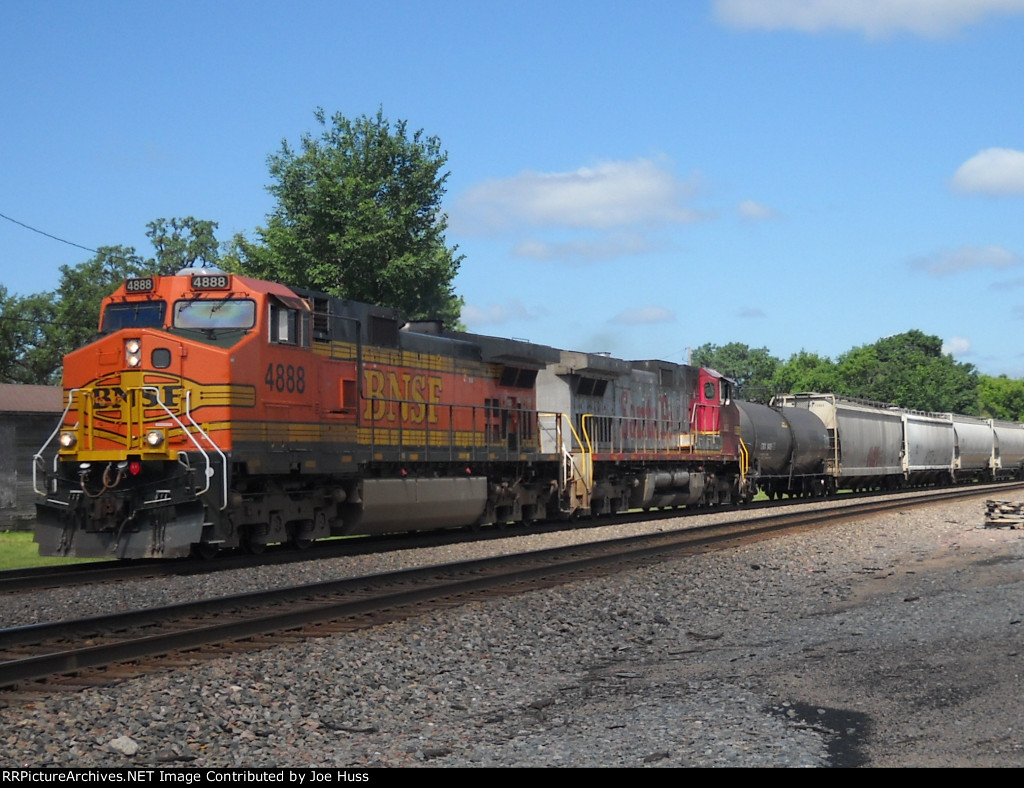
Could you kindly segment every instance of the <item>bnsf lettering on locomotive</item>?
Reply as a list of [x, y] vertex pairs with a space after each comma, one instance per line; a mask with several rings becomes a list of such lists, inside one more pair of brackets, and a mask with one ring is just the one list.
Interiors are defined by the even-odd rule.
[[364, 369], [364, 390], [367, 401], [363, 412], [366, 420], [395, 422], [399, 419], [415, 424], [434, 424], [438, 422], [437, 404], [441, 402], [442, 378], [428, 375]]
[[132, 406], [138, 404], [140, 395], [142, 405], [147, 408], [157, 407], [161, 404], [172, 410], [176, 408], [178, 404], [182, 387], [175, 385], [165, 385], [154, 390], [148, 389], [140, 391], [134, 388], [127, 391], [120, 387], [98, 387], [93, 390], [94, 402], [97, 409], [108, 409], [119, 408], [126, 402]]

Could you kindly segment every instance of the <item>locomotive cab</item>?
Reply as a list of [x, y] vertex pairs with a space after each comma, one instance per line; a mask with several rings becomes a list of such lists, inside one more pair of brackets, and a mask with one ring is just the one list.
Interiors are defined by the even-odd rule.
[[[126, 280], [102, 305], [98, 338], [65, 357], [63, 376], [66, 406], [60, 425], [35, 458], [34, 483], [45, 499], [37, 503], [36, 539], [42, 554], [130, 558], [186, 556], [211, 523], [211, 514], [224, 510], [228, 504], [231, 433], [225, 427], [235, 409], [253, 406], [254, 391], [231, 384], [238, 348], [253, 340], [275, 313], [266, 307], [269, 296], [251, 287], [251, 281], [221, 272], [194, 271], [174, 277], [153, 276]], [[291, 337], [301, 338], [301, 319], [294, 319]]]

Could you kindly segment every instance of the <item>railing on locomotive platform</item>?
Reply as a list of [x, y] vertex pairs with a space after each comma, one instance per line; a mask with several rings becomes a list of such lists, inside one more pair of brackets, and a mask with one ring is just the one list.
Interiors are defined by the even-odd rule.
[[591, 452], [612, 454], [668, 454], [677, 456], [681, 453], [721, 449], [721, 432], [693, 431], [690, 426], [678, 420], [589, 414], [580, 416], [580, 432], [585, 438], [579, 444]]
[[365, 401], [381, 407], [381, 416], [375, 418], [373, 408], [367, 411], [361, 409], [360, 428], [366, 431], [361, 441], [375, 454], [391, 453], [399, 455], [398, 459], [410, 459], [406, 455], [412, 452], [426, 455], [423, 459], [442, 461], [514, 462], [539, 451], [540, 443], [536, 412], [527, 408], [489, 405], [475, 405], [430, 403], [437, 421], [424, 419], [422, 424], [409, 425], [405, 418], [395, 418], [394, 414], [408, 413], [411, 408], [424, 408], [424, 403], [405, 399], [375, 397]]

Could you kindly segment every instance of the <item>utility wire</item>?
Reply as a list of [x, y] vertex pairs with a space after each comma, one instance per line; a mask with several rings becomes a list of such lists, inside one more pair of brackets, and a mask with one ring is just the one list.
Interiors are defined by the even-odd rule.
[[0, 218], [4, 219], [31, 231], [60, 242], [83, 250], [99, 254], [98, 250], [94, 249], [72, 242], [38, 229], [1, 213]]

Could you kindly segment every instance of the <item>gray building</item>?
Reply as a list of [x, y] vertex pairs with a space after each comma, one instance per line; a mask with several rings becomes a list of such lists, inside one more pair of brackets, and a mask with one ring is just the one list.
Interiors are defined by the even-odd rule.
[[32, 488], [32, 459], [56, 427], [63, 408], [63, 393], [61, 387], [51, 386], [0, 384], [0, 529], [30, 529], [34, 520], [36, 495]]

